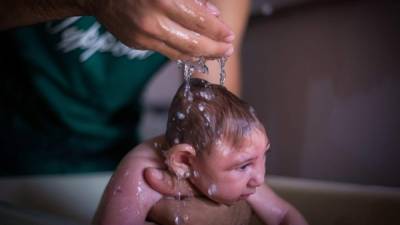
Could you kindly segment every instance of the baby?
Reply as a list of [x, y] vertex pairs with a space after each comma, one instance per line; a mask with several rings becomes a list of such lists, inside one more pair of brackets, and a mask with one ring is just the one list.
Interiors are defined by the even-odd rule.
[[126, 155], [115, 172], [105, 191], [95, 220], [95, 224], [133, 224], [137, 225], [148, 224], [146, 218], [153, 205], [164, 196], [151, 188], [146, 182], [143, 176], [143, 170], [151, 167], [168, 169], [179, 180], [187, 181], [202, 195], [219, 204], [231, 205], [240, 200], [245, 200], [261, 220], [266, 224], [289, 224], [302, 225], [307, 223], [297, 210], [278, 196], [264, 183], [265, 169], [265, 160], [270, 145], [264, 127], [256, 117], [253, 108], [220, 85], [211, 84], [204, 80], [198, 79], [192, 79], [189, 86], [183, 85], [178, 89], [170, 108], [166, 134], [148, 141], [136, 147]]

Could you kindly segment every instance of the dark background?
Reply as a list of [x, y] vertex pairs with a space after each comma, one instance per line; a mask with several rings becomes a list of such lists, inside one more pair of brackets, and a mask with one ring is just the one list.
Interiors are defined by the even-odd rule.
[[[272, 144], [272, 151], [267, 162], [267, 174], [377, 185], [400, 186], [400, 48], [400, 3], [396, 1], [286, 1], [260, 0], [255, 2], [254, 13], [258, 15], [251, 17], [243, 48], [243, 66], [244, 98], [252, 104], [267, 127]], [[269, 15], [263, 17], [260, 12]]]

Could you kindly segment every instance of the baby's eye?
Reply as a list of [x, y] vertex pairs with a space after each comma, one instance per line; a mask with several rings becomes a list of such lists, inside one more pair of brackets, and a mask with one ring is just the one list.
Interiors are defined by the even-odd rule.
[[246, 169], [250, 167], [251, 163], [246, 163], [248, 164], [241, 165], [241, 166], [236, 169], [240, 171], [245, 171]]

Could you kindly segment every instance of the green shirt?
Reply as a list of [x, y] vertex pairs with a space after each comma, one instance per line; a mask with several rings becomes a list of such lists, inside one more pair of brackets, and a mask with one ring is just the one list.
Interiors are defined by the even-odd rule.
[[5, 32], [6, 40], [2, 40], [1, 45], [8, 45], [1, 54], [5, 61], [3, 68], [12, 66], [11, 70], [2, 76], [3, 84], [0, 102], [2, 122], [0, 145], [2, 154], [0, 174], [22, 174], [84, 172], [113, 169], [122, 156], [138, 142], [137, 127], [141, 114], [140, 97], [145, 86], [153, 75], [167, 59], [163, 56], [154, 52], [131, 49], [119, 42], [92, 17], [72, 17], [61, 21], [27, 27]]

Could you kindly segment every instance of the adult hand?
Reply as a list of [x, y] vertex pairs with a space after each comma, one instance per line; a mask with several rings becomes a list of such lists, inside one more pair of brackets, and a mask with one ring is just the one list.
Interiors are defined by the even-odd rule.
[[231, 225], [248, 224], [251, 216], [251, 209], [245, 201], [241, 201], [231, 206], [224, 205], [215, 203], [206, 198], [200, 197], [198, 193], [185, 181], [176, 182], [172, 176], [166, 171], [153, 168], [147, 168], [144, 173], [146, 181], [152, 188], [161, 193], [168, 196], [178, 196], [178, 191], [181, 196], [193, 196], [180, 201], [169, 198], [164, 198], [162, 199], [154, 205], [148, 215], [148, 219], [162, 225], [175, 225], [176, 214], [178, 209], [180, 218], [184, 220], [184, 224], [193, 225], [201, 225], [205, 224], [212, 225]]
[[203, 56], [207, 58], [215, 58], [223, 56], [230, 56], [233, 52], [233, 43], [234, 35], [230, 28], [218, 18], [219, 12], [217, 8], [206, 0], [85, 0], [89, 2], [87, 5], [92, 14], [112, 33], [127, 46], [139, 49], [147, 49], [157, 51], [173, 59], [180, 59], [189, 60], [195, 57]]
[[240, 225], [249, 224], [251, 215], [251, 210], [248, 206], [245, 201], [241, 201], [231, 206], [219, 205], [210, 201], [207, 199], [199, 197], [195, 198], [191, 197], [181, 201], [169, 199], [162, 199], [154, 205], [148, 215], [148, 219], [160, 225], [175, 225], [176, 217], [180, 218], [185, 225]]
[[165, 170], [154, 168], [146, 168], [144, 172], [144, 177], [146, 181], [149, 185], [151, 187], [158, 192], [164, 195], [169, 196], [174, 196], [191, 197], [200, 195], [186, 180], [182, 180], [178, 182], [175, 177], [174, 177], [169, 173]]

